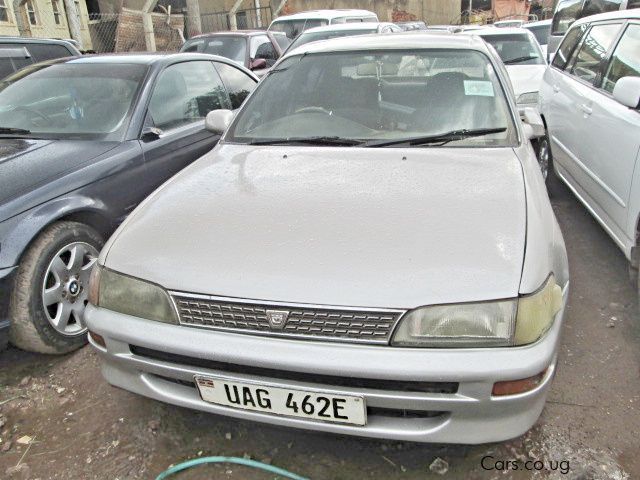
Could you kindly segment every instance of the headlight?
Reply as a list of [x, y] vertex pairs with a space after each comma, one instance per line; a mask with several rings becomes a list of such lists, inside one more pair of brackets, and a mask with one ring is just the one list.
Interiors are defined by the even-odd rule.
[[97, 265], [92, 272], [89, 287], [89, 301], [99, 307], [142, 318], [168, 323], [178, 324], [177, 313], [167, 292], [159, 286], [127, 275], [121, 274]]
[[518, 96], [517, 100], [517, 104], [537, 104], [538, 102], [539, 93], [537, 92], [528, 92], [522, 94]]
[[392, 345], [397, 346], [432, 347], [488, 347], [522, 345], [534, 342], [548, 330], [561, 306], [562, 294], [560, 287], [555, 283], [554, 277], [550, 276], [536, 293], [516, 299], [498, 301], [422, 307], [408, 312], [402, 319], [393, 336]]

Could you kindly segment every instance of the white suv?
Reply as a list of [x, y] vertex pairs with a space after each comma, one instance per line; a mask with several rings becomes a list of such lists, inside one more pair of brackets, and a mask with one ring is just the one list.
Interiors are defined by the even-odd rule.
[[548, 162], [549, 172], [547, 183], [552, 192], [556, 178], [561, 179], [585, 205], [624, 252], [636, 272], [638, 265], [637, 247], [640, 230], [640, 168], [636, 167], [640, 158], [640, 9], [594, 15], [575, 22], [566, 35], [551, 65], [544, 74], [540, 95], [540, 110], [548, 131], [547, 137], [543, 140], [540, 157]]

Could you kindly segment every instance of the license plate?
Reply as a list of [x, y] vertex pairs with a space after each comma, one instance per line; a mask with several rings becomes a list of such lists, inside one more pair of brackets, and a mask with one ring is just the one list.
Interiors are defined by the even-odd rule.
[[263, 412], [281, 416], [300, 417], [328, 422], [358, 425], [362, 426], [366, 424], [366, 410], [364, 397], [329, 393], [319, 390], [304, 390], [276, 387], [259, 383], [230, 381], [223, 377], [207, 376], [194, 376], [202, 399], [207, 402], [234, 408]]

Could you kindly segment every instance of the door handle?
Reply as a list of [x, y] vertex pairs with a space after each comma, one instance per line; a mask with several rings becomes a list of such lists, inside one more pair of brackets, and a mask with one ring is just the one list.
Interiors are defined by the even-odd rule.
[[591, 115], [592, 113], [592, 108], [589, 106], [585, 104], [581, 104], [579, 107], [584, 113], [586, 115]]
[[560, 88], [556, 85], [554, 85], [552, 86], [554, 93], [558, 93], [560, 92]]

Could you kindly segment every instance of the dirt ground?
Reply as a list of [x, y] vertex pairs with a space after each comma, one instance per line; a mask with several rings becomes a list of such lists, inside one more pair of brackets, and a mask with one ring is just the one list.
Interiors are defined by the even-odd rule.
[[[568, 192], [553, 200], [569, 252], [572, 285], [557, 373], [547, 405], [537, 425], [524, 436], [504, 443], [478, 446], [444, 446], [378, 441], [292, 430], [234, 420], [169, 406], [108, 386], [101, 378], [96, 354], [88, 347], [62, 358], [33, 355], [12, 348], [0, 356], [0, 478], [85, 480], [96, 479], [153, 479], [171, 464], [199, 456], [218, 455], [246, 457], [267, 462], [312, 479], [401, 479], [456, 478], [464, 479], [541, 478], [640, 480], [640, 325], [635, 288], [629, 283], [626, 260], [606, 234]], [[274, 479], [274, 475], [232, 465], [198, 467], [170, 478], [183, 479]], [[518, 461], [521, 469], [501, 471], [501, 462]], [[523, 471], [526, 460], [536, 460], [541, 470]]]

